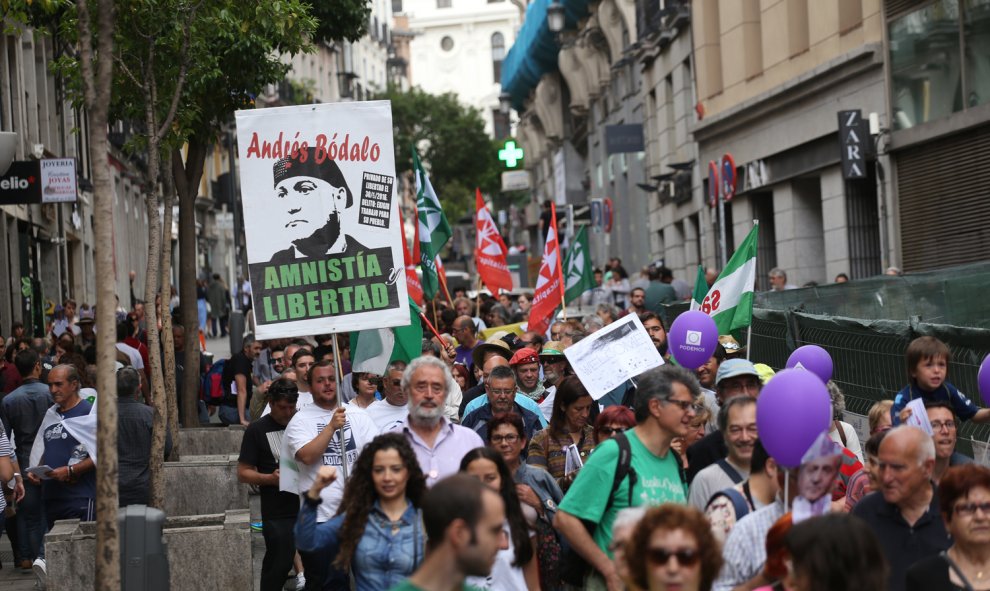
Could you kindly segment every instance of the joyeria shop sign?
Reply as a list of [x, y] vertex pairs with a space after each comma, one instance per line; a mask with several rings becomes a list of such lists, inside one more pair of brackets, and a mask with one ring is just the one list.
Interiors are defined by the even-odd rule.
[[11, 165], [6, 174], [0, 177], [0, 205], [56, 203], [77, 201], [77, 185], [74, 159], [43, 159], [41, 160], [15, 161]]

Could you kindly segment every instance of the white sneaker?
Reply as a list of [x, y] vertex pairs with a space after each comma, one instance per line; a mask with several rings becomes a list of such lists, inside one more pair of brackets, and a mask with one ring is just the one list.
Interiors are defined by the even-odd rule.
[[306, 581], [304, 573], [298, 573], [296, 576], [296, 591], [304, 591], [306, 585]]
[[38, 580], [38, 588], [42, 590], [46, 588], [46, 579], [47, 575], [46, 570], [46, 563], [44, 559], [38, 558], [32, 563], [32, 568]]

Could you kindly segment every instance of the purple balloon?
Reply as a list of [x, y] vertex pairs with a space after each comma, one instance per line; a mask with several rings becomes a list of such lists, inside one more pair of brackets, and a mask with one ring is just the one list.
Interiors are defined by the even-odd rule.
[[681, 314], [674, 320], [668, 335], [669, 350], [677, 362], [682, 366], [692, 370], [706, 363], [713, 354], [718, 343], [718, 328], [710, 316], [698, 310], [691, 310]]
[[786, 363], [786, 368], [796, 368], [808, 370], [815, 374], [823, 383], [827, 383], [831, 379], [833, 371], [833, 362], [828, 352], [820, 346], [814, 345], [805, 345], [797, 349], [791, 354]]
[[978, 389], [982, 399], [987, 406], [990, 406], [990, 355], [987, 355], [981, 364], [978, 374]]
[[795, 468], [799, 466], [804, 455], [821, 433], [829, 428], [832, 414], [830, 398], [826, 387], [813, 372], [791, 369], [786, 369], [777, 373], [763, 388], [757, 401], [757, 426], [760, 440], [770, 456], [785, 468]]

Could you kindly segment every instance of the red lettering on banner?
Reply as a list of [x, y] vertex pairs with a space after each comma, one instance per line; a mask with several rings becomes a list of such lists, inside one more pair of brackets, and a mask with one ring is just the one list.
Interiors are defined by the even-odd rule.
[[715, 290], [709, 295], [705, 297], [700, 308], [703, 313], [710, 315], [718, 311], [720, 300], [720, 290]]

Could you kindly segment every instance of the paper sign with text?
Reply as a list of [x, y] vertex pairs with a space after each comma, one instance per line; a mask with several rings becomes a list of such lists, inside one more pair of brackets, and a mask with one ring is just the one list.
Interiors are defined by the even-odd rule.
[[653, 368], [663, 365], [664, 361], [638, 317], [634, 314], [630, 314], [597, 331], [564, 351], [566, 357], [577, 375], [592, 397], [597, 400], [627, 380]]
[[236, 112], [240, 176], [249, 271], [253, 294], [257, 338], [264, 339], [334, 333], [408, 325], [409, 316], [398, 202], [395, 192], [395, 169], [390, 102], [370, 101], [245, 110]]

